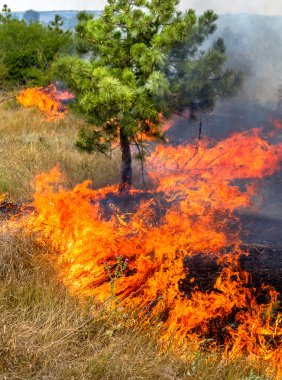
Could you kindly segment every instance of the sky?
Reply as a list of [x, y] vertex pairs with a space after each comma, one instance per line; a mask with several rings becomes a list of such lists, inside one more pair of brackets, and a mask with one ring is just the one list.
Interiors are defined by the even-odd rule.
[[[267, 15], [282, 15], [282, 0], [213, 0], [180, 0], [180, 6], [181, 10], [192, 8], [196, 10], [198, 13], [202, 13], [205, 9], [213, 9], [217, 14], [234, 13], [249, 13]], [[5, 0], [9, 6], [13, 11], [20, 11], [30, 9], [41, 11], [46, 10], [81, 10], [85, 9], [90, 10], [100, 10], [103, 8], [107, 1], [92, 0], [48, 0], [47, 2], [42, 0]]]

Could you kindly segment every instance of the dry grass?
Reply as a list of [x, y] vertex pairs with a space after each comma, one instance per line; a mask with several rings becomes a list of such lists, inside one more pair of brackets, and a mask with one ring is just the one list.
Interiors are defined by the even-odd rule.
[[60, 120], [53, 122], [47, 122], [35, 109], [26, 109], [19, 106], [14, 99], [0, 104], [0, 192], [7, 192], [11, 198], [19, 200], [25, 200], [30, 198], [32, 193], [31, 183], [35, 174], [45, 171], [47, 171], [59, 163], [60, 167], [67, 175], [69, 179], [69, 185], [72, 186], [86, 179], [91, 179], [93, 182], [93, 186], [98, 187], [119, 182], [119, 164], [120, 162], [118, 152], [112, 160], [100, 154], [90, 154], [78, 152], [74, 145], [77, 135], [77, 130], [80, 124], [73, 116], [69, 115], [64, 120]]
[[264, 379], [261, 370], [255, 370], [243, 360], [229, 364], [214, 355], [196, 354], [194, 359], [184, 360], [176, 357], [170, 352], [160, 354], [157, 332], [152, 328], [144, 332], [138, 325], [128, 328], [122, 321], [122, 317], [91, 300], [83, 304], [69, 295], [67, 291], [59, 282], [52, 268], [54, 253], [49, 251], [48, 245], [40, 246], [33, 237], [27, 237], [20, 231], [12, 228], [0, 233], [0, 379], [125, 379], [143, 379], [182, 380], [186, 379], [199, 380], [255, 380]]
[[[26, 236], [18, 229], [10, 227], [0, 231], [0, 379], [103, 379], [132, 380], [143, 379], [182, 380], [186, 379], [199, 380], [257, 380], [266, 379], [263, 375], [263, 368], [253, 368], [246, 360], [240, 360], [235, 363], [228, 363], [219, 356], [197, 353], [190, 359], [179, 359], [172, 352], [160, 353], [157, 331], [153, 327], [145, 331], [131, 319], [130, 328], [123, 322], [123, 317], [92, 300], [83, 303], [71, 296], [60, 283], [53, 268], [55, 253], [50, 250], [48, 244], [40, 245], [33, 236]], [[92, 179], [95, 187], [119, 181], [119, 157], [111, 161], [102, 156], [81, 154], [75, 150], [73, 144], [79, 122], [69, 115], [65, 120], [47, 124], [36, 111], [20, 108], [14, 101], [0, 104], [0, 192], [8, 192], [11, 199], [24, 201], [31, 198], [32, 190], [30, 183], [36, 173], [48, 170], [58, 163], [69, 178], [69, 186], [88, 178]]]

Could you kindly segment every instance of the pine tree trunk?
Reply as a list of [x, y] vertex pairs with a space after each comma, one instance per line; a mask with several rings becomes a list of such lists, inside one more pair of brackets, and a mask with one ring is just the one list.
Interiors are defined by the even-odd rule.
[[121, 179], [120, 190], [121, 192], [128, 191], [130, 188], [132, 184], [132, 159], [131, 155], [130, 142], [127, 135], [124, 132], [123, 128], [121, 126], [120, 131], [120, 144], [122, 156], [122, 160]]

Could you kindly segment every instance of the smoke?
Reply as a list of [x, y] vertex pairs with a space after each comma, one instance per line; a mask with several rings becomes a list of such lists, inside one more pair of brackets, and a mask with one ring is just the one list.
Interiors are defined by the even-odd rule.
[[247, 2], [244, 0], [237, 0], [233, 2], [218, 0], [182, 0], [180, 3], [180, 8], [183, 10], [190, 8], [195, 9], [198, 13], [202, 13], [207, 9], [213, 9], [217, 14], [234, 13], [247, 13], [265, 15], [282, 15], [282, 4], [280, 0], [250, 0]]
[[[217, 32], [211, 37], [209, 44], [219, 37], [223, 37], [227, 48], [228, 64], [230, 68], [242, 71], [245, 79], [243, 87], [235, 98], [221, 100], [212, 114], [198, 115], [198, 121], [179, 120], [167, 133], [170, 143], [176, 145], [194, 141], [196, 145], [198, 139], [200, 119], [202, 123], [202, 138], [207, 138], [218, 141], [223, 139], [235, 132], [240, 132], [247, 129], [263, 127], [264, 132], [271, 128], [271, 119], [282, 119], [282, 75], [281, 70], [282, 50], [278, 47], [282, 46], [282, 16], [273, 17], [237, 14], [219, 16]], [[256, 210], [250, 209], [241, 217], [246, 233], [246, 241], [273, 244], [282, 247], [282, 238], [281, 234], [282, 224], [282, 195], [281, 191], [282, 181], [282, 171], [280, 170], [276, 175], [266, 178], [260, 186], [260, 196], [255, 200]], [[276, 142], [281, 142], [282, 136], [281, 131], [277, 133]], [[280, 87], [280, 96], [277, 94]], [[196, 3], [201, 5], [201, 0]]]
[[277, 91], [282, 84], [281, 64], [282, 58], [282, 50], [277, 47], [282, 45], [282, 17], [266, 17], [251, 15], [227, 15], [219, 17], [217, 36], [223, 36], [227, 47], [228, 65], [233, 68], [240, 70], [244, 72], [245, 80], [244, 91], [240, 93], [241, 98], [243, 95], [250, 99], [259, 101], [269, 106], [276, 107], [278, 102]]
[[[205, 50], [215, 39], [223, 37], [227, 49], [226, 53], [228, 60], [226, 65], [232, 69], [244, 72], [244, 84], [235, 98], [224, 99], [220, 101], [215, 112], [201, 116], [203, 123], [203, 131], [204, 135], [217, 140], [225, 138], [234, 131], [240, 131], [251, 128], [269, 125], [270, 119], [282, 119], [282, 75], [281, 70], [282, 50], [277, 47], [282, 46], [282, 16], [274, 17], [236, 14], [220, 16], [217, 23], [217, 31], [204, 46]], [[182, 143], [183, 140], [190, 141], [198, 136], [198, 122], [192, 124], [184, 120], [180, 123], [181, 127], [172, 129], [169, 133], [170, 141], [176, 144]]]

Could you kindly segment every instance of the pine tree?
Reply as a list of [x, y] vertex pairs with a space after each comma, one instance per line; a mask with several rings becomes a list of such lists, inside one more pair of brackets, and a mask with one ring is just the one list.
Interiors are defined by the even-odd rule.
[[8, 6], [7, 4], [4, 4], [2, 9], [2, 13], [0, 13], [0, 23], [7, 23], [12, 17], [11, 10]]
[[122, 156], [122, 169], [121, 190], [130, 187], [132, 181], [131, 154], [130, 144], [137, 144], [139, 151], [139, 158], [144, 159], [144, 138], [161, 139], [163, 135], [160, 114], [170, 117], [174, 113], [182, 113], [189, 108], [192, 117], [196, 117], [198, 111], [205, 111], [213, 108], [217, 98], [232, 95], [241, 82], [240, 74], [225, 68], [226, 57], [223, 40], [217, 40], [207, 51], [202, 51], [203, 44], [215, 30], [217, 17], [212, 11], [208, 11], [198, 18], [193, 10], [182, 12], [176, 10], [180, 0], [109, 0], [99, 19], [82, 15], [77, 27], [76, 40], [80, 51], [90, 55], [90, 60], [80, 56], [64, 58], [57, 63], [56, 70], [75, 93], [77, 98], [75, 110], [87, 120], [89, 126], [80, 132], [77, 145], [80, 149], [88, 151], [98, 150], [105, 152], [111, 149], [112, 142], [119, 139]]
[[63, 18], [58, 14], [56, 14], [53, 21], [48, 25], [48, 28], [53, 31], [55, 31], [59, 33], [63, 33], [62, 27], [64, 23], [63, 20]]

